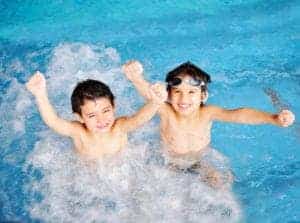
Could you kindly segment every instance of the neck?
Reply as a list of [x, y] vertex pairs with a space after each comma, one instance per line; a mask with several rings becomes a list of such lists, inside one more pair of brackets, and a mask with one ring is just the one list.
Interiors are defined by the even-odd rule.
[[109, 136], [110, 132], [111, 131], [106, 131], [108, 132], [90, 132], [90, 135], [94, 138], [104, 138]]
[[195, 122], [195, 119], [196, 121], [199, 117], [199, 113], [198, 110], [194, 111], [193, 113], [186, 115], [177, 114], [177, 119], [181, 122]]

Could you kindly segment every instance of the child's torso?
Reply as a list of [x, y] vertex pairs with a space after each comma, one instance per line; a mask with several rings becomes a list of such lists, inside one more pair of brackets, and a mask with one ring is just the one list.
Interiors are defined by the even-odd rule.
[[127, 142], [127, 134], [120, 131], [114, 131], [114, 130], [109, 133], [107, 137], [92, 137], [87, 134], [81, 134], [81, 136], [74, 140], [74, 143], [76, 148], [79, 153], [88, 157], [93, 158], [101, 158], [108, 155], [108, 156], [113, 155], [117, 153], [123, 149], [126, 146]]
[[161, 117], [160, 135], [163, 142], [164, 148], [170, 152], [178, 154], [184, 154], [192, 152], [198, 152], [205, 149], [209, 145], [210, 141], [211, 121], [207, 117], [203, 116], [199, 119], [188, 122], [182, 122], [177, 119], [174, 113], [163, 117]]

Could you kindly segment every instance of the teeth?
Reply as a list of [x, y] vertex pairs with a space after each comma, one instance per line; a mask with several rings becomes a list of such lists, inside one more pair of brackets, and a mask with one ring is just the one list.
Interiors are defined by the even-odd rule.
[[181, 108], [185, 109], [189, 107], [189, 105], [187, 104], [179, 104], [178, 106]]
[[99, 125], [96, 127], [100, 128], [104, 128], [108, 126], [108, 123], [107, 123], [103, 125]]

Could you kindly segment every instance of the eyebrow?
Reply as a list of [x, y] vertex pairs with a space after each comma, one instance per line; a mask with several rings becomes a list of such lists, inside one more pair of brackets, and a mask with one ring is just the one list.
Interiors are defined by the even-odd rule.
[[100, 110], [110, 109], [112, 107], [109, 106], [107, 106], [103, 108]]
[[[106, 106], [102, 108], [98, 109], [102, 111], [105, 109], [109, 109], [112, 107], [108, 105], [109, 106]], [[86, 115], [90, 115], [95, 113], [95, 111], [89, 113], [85, 113]]]

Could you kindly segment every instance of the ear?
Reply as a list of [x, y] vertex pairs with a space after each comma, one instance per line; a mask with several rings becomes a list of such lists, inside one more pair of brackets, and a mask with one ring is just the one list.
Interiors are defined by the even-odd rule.
[[115, 113], [116, 109], [116, 107], [115, 103], [113, 104], [111, 104], [113, 112]]
[[169, 89], [168, 91], [167, 89], [167, 94], [168, 94], [166, 102], [170, 103], [171, 101], [171, 89]]
[[207, 101], [208, 97], [208, 91], [203, 91], [205, 92], [201, 92], [201, 102], [204, 103]]
[[81, 115], [77, 113], [74, 113], [74, 114], [76, 118], [80, 123], [84, 123], [83, 119]]

